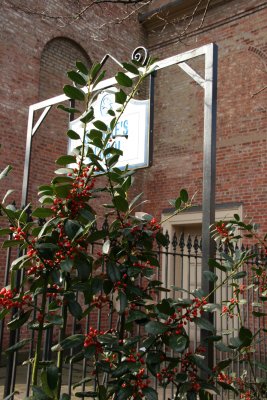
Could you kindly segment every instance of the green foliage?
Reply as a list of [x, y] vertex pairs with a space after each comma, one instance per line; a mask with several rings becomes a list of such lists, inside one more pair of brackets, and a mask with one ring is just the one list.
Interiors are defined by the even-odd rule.
[[[261, 306], [267, 297], [266, 266], [262, 260], [251, 268], [252, 277], [244, 271], [244, 265], [252, 254], [235, 248], [234, 244], [241, 238], [237, 231], [256, 237], [253, 225], [244, 223], [237, 214], [227, 223], [220, 221], [213, 228], [213, 236], [226, 244], [229, 251], [220, 253], [221, 261], [213, 259], [209, 261], [209, 270], [204, 272], [203, 277], [216, 285], [215, 291], [227, 284], [233, 288], [233, 299], [223, 299], [223, 305], [213, 304], [211, 296], [198, 287], [191, 291], [184, 288], [166, 288], [156, 276], [160, 267], [157, 246], [168, 247], [169, 239], [161, 232], [161, 223], [148, 213], [143, 213], [136, 217], [134, 212], [143, 208], [142, 192], [131, 199], [134, 171], [116, 166], [123, 152], [111, 144], [113, 131], [129, 101], [133, 98], [138, 86], [151, 71], [151, 66], [139, 69], [133, 63], [122, 63], [125, 72], [118, 72], [115, 77], [118, 84], [128, 90], [119, 89], [115, 94], [115, 100], [120, 106], [120, 110], [107, 110], [112, 119], [109, 123], [96, 119], [92, 105], [96, 96], [90, 92], [105, 76], [101, 64], [94, 64], [90, 70], [81, 62], [77, 61], [75, 70], [69, 71], [68, 76], [74, 85], [65, 85], [64, 92], [69, 98], [83, 102], [83, 110], [59, 106], [64, 111], [77, 114], [84, 127], [83, 136], [72, 130], [67, 130], [67, 136], [78, 143], [72, 154], [62, 155], [56, 161], [59, 166], [51, 183], [39, 187], [40, 205], [32, 213], [32, 222], [27, 220], [28, 209], [16, 210], [14, 206], [1, 204], [1, 213], [6, 216], [11, 227], [0, 229], [0, 235], [9, 237], [3, 244], [4, 249], [19, 247], [19, 257], [12, 261], [10, 286], [0, 290], [1, 307], [0, 320], [12, 310], [12, 317], [7, 327], [12, 331], [24, 326], [35, 331], [37, 336], [32, 376], [32, 399], [70, 400], [70, 395], [60, 393], [63, 363], [89, 363], [88, 376], [75, 387], [89, 382], [90, 387], [76, 393], [77, 398], [129, 400], [158, 400], [158, 392], [148, 383], [151, 374], [163, 389], [171, 385], [175, 388], [174, 400], [181, 398], [207, 400], [222, 389], [241, 395], [248, 389], [259, 399], [266, 388], [262, 382], [233, 381], [229, 372], [233, 361], [251, 356], [258, 339], [242, 319], [241, 307], [245, 302], [242, 279], [253, 281], [245, 290], [261, 290], [260, 302], [252, 313], [253, 317], [264, 318], [266, 314]], [[217, 332], [209, 317], [210, 312], [221, 314], [222, 318], [240, 318], [240, 329], [226, 341], [225, 336], [230, 332]], [[51, 349], [57, 353], [57, 361], [50, 360], [40, 361], [45, 331], [51, 328], [59, 334], [59, 340]], [[187, 191], [181, 188], [178, 196], [170, 202], [174, 210], [172, 216], [189, 208], [192, 202]], [[118, 319], [107, 332], [96, 329], [97, 322], [95, 316], [99, 308], [103, 319]], [[192, 348], [191, 327], [206, 331], [207, 339], [196, 348]], [[220, 362], [211, 369], [207, 362], [206, 346], [224, 354]], [[84, 333], [68, 334], [68, 315], [86, 329]], [[17, 352], [29, 343], [29, 339], [23, 339], [8, 349], [7, 353]], [[20, 269], [23, 274], [23, 282], [16, 288], [17, 274]], [[266, 371], [264, 363], [251, 363], [250, 368], [257, 367]], [[9, 165], [0, 175], [0, 179], [5, 178], [11, 169]], [[38, 218], [45, 218], [46, 222], [40, 228]], [[259, 319], [259, 332], [265, 333], [267, 328], [262, 328]], [[82, 320], [88, 317], [90, 327]], [[266, 237], [261, 242], [261, 246], [266, 246]], [[171, 299], [172, 290], [177, 294]], [[102, 205], [102, 193], [106, 200]], [[82, 91], [79, 86], [86, 86]]]

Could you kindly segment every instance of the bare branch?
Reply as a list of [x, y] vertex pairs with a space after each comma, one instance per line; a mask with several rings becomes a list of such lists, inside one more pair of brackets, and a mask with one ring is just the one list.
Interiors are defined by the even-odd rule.
[[[153, 3], [154, 0], [89, 0], [83, 3], [78, 0], [73, 1], [72, 5], [76, 6], [76, 11], [65, 8], [64, 14], [57, 15], [46, 12], [45, 8], [31, 8], [23, 5], [23, 2], [11, 1], [3, 1], [5, 7], [31, 15], [39, 17], [44, 20], [49, 20], [56, 21], [60, 27], [63, 27], [75, 23], [76, 21], [85, 17], [89, 11], [96, 7], [101, 7], [101, 15], [109, 11], [108, 5], [114, 5], [121, 6], [122, 13], [116, 17], [106, 22], [101, 23], [95, 27], [94, 33], [91, 33], [93, 39], [102, 41], [106, 39], [107, 35], [105, 35], [105, 39], [103, 39], [103, 28], [109, 29], [112, 25], [122, 24], [139, 13], [145, 7]], [[148, 20], [155, 17], [160, 21], [161, 31], [162, 32], [169, 26], [171, 26], [173, 31], [169, 34], [171, 38], [177, 36], [177, 40], [180, 41], [185, 38], [197, 14], [203, 11], [201, 22], [194, 30], [195, 31], [202, 27], [212, 0], [198, 0], [193, 10], [187, 15], [175, 19], [171, 18], [171, 10], [166, 9], [166, 7], [156, 9], [147, 19]], [[187, 24], [182, 29], [181, 25]]]
[[267, 85], [265, 85], [265, 86], [261, 88], [261, 89], [256, 92], [252, 94], [252, 98], [259, 94], [260, 93], [267, 89]]
[[199, 29], [203, 26], [206, 16], [207, 12], [211, 2], [211, 0], [208, 0], [203, 14], [200, 24], [198, 28]]

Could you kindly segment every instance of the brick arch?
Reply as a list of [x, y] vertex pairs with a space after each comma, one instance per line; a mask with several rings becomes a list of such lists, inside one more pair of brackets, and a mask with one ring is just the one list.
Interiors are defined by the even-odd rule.
[[[53, 172], [57, 167], [54, 162], [59, 156], [67, 153], [68, 142], [66, 134], [68, 127], [68, 115], [54, 106], [50, 111], [33, 138], [32, 145], [32, 149], [29, 184], [29, 200], [36, 205], [36, 195], [38, 186], [45, 183], [50, 182], [53, 176]], [[45, 100], [63, 93], [62, 88], [67, 83], [71, 83], [66, 74], [69, 69], [75, 69], [75, 61], [80, 60], [89, 67], [91, 63], [89, 57], [83, 48], [76, 42], [65, 37], [56, 37], [48, 42], [44, 47], [40, 59], [39, 96], [39, 101]]]
[[75, 61], [79, 60], [83, 62], [88, 66], [92, 65], [90, 59], [83, 47], [73, 40], [65, 37], [56, 37], [47, 42], [42, 51], [40, 61], [39, 95], [39, 100], [44, 100], [62, 93], [63, 84], [70, 83], [65, 73], [69, 70], [75, 68]]

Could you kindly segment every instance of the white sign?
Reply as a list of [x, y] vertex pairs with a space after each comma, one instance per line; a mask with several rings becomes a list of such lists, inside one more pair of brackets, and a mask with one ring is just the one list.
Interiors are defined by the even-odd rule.
[[[119, 121], [114, 128], [110, 145], [123, 151], [123, 155], [120, 157], [116, 167], [121, 168], [128, 164], [129, 168], [138, 168], [147, 167], [149, 164], [149, 100], [139, 100], [131, 99], [128, 104]], [[100, 93], [96, 100], [93, 104], [95, 120], [102, 120], [108, 127], [113, 117], [108, 114], [108, 110], [112, 109], [114, 111], [121, 106], [115, 102], [115, 96], [116, 88], [111, 88]], [[82, 139], [84, 128], [84, 124], [78, 119], [70, 122], [70, 128], [79, 134]], [[70, 153], [73, 148], [77, 146], [77, 141], [70, 140]], [[88, 132], [92, 129], [96, 129], [91, 122], [87, 127]], [[91, 145], [90, 146], [96, 153], [100, 150]]]

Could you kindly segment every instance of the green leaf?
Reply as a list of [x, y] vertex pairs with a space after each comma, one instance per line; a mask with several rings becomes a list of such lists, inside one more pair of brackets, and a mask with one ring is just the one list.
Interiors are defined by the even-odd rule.
[[157, 308], [161, 314], [162, 313], [168, 315], [170, 315], [174, 313], [174, 308], [170, 306], [170, 302], [167, 299], [163, 299], [161, 303], [157, 304]]
[[27, 344], [31, 342], [31, 339], [24, 339], [19, 342], [18, 342], [14, 345], [5, 350], [6, 353], [9, 354], [14, 352], [22, 348]]
[[238, 214], [234, 214], [234, 217], [236, 221], [240, 221], [240, 216]]
[[124, 292], [120, 291], [119, 290], [118, 298], [119, 296], [120, 306], [119, 314], [123, 314], [128, 304], [128, 301], [127, 296]]
[[69, 176], [58, 176], [54, 178], [53, 178], [52, 182], [53, 184], [68, 183], [70, 184], [73, 183], [73, 178]]
[[75, 396], [79, 398], [90, 397], [90, 398], [92, 397], [93, 398], [98, 397], [98, 393], [97, 392], [89, 391], [84, 391], [82, 392], [77, 392], [76, 391]]
[[233, 391], [237, 396], [239, 393], [232, 385], [226, 384], [228, 383], [218, 381], [217, 383], [225, 390]]
[[100, 231], [93, 232], [88, 238], [88, 242], [91, 243], [92, 243], [99, 240], [106, 238], [106, 237], [108, 233], [108, 232], [104, 230], [100, 230]]
[[67, 219], [65, 222], [64, 226], [65, 232], [69, 239], [72, 240], [78, 236], [79, 234], [83, 232], [83, 229], [81, 225], [75, 220], [71, 220]]
[[54, 351], [61, 351], [63, 350], [75, 348], [79, 346], [83, 345], [85, 337], [83, 334], [77, 334], [69, 336], [59, 343], [53, 346], [51, 350]]
[[215, 332], [215, 329], [213, 325], [208, 319], [204, 318], [194, 318], [194, 320], [193, 320], [199, 327], [208, 331]]
[[80, 320], [81, 319], [83, 315], [83, 311], [82, 308], [78, 302], [74, 300], [70, 300], [69, 302], [68, 300], [68, 308], [71, 314], [72, 315], [76, 318]]
[[22, 240], [7, 240], [3, 242], [2, 248], [17, 247], [23, 243], [25, 242]]
[[49, 400], [52, 398], [50, 397], [49, 397], [41, 387], [33, 386], [32, 385], [33, 399], [36, 400]]
[[68, 273], [72, 270], [74, 263], [73, 259], [67, 258], [66, 259], [60, 262], [60, 266], [61, 270], [66, 272]]
[[231, 348], [226, 345], [222, 342], [218, 342], [220, 343], [215, 343], [215, 347], [220, 351], [225, 352], [231, 352], [232, 350]]
[[90, 76], [91, 74], [92, 79], [94, 79], [96, 75], [97, 75], [100, 70], [102, 66], [100, 63], [95, 63], [92, 67], [90, 71]]
[[120, 211], [124, 212], [128, 211], [128, 203], [126, 199], [121, 196], [117, 195], [118, 196], [114, 196], [113, 201], [113, 203], [116, 209]]
[[58, 368], [54, 365], [52, 365], [47, 368], [47, 383], [49, 387], [52, 391], [56, 389], [58, 380], [58, 372], [59, 374]]
[[92, 269], [92, 260], [86, 254], [82, 253], [77, 253], [74, 259], [74, 265], [77, 269], [78, 273], [78, 278], [82, 281], [86, 281], [91, 273]]
[[105, 76], [106, 72], [105, 70], [103, 71], [102, 71], [94, 82], [93, 85], [93, 87], [97, 86], [97, 84], [103, 80]]
[[115, 77], [116, 81], [120, 84], [119, 85], [127, 87], [131, 87], [133, 84], [133, 83], [132, 79], [127, 76], [127, 75], [122, 72], [118, 72]]
[[253, 339], [253, 335], [251, 331], [249, 329], [242, 326], [239, 331], [239, 338], [242, 343], [242, 347], [246, 347], [250, 346]]
[[158, 400], [158, 394], [156, 390], [150, 387], [146, 387], [142, 389], [143, 394], [144, 394], [146, 399], [149, 400]]
[[93, 120], [94, 118], [94, 109], [91, 107], [89, 111], [80, 119], [82, 123], [83, 122], [85, 124], [86, 124]]
[[188, 194], [186, 190], [184, 189], [183, 188], [180, 192], [180, 196], [181, 200], [185, 203], [187, 202], [189, 197], [188, 198]]
[[247, 275], [246, 271], [242, 271], [238, 272], [232, 276], [232, 279], [239, 279], [243, 278]]
[[47, 371], [44, 369], [43, 369], [40, 376], [41, 380], [41, 387], [47, 395], [47, 399], [49, 399], [53, 398], [53, 394], [47, 382]]
[[169, 328], [164, 324], [160, 322], [156, 321], [150, 321], [145, 325], [145, 329], [147, 332], [148, 333], [155, 335], [162, 334], [166, 332]]
[[204, 271], [203, 274], [205, 278], [206, 279], [212, 282], [214, 282], [218, 280], [218, 276], [214, 273], [210, 271]]
[[107, 398], [107, 388], [103, 385], [99, 385], [98, 389], [99, 393], [99, 400], [106, 400]]
[[[238, 348], [242, 346], [242, 341], [237, 337], [231, 337], [229, 341], [231, 346], [231, 347], [236, 348]], [[226, 331], [227, 333], [229, 333], [227, 332], [232, 333], [232, 331]]]
[[121, 91], [116, 92], [115, 95], [115, 99], [116, 103], [120, 104], [124, 104], [127, 98], [127, 96], [125, 92], [121, 89], [119, 90]]
[[129, 387], [119, 389], [119, 392], [118, 390], [116, 400], [125, 400], [130, 399], [132, 395], [134, 390], [132, 386], [127, 386]]
[[8, 174], [12, 169], [12, 168], [9, 164], [0, 174], [0, 180], [7, 176]]
[[23, 267], [23, 265], [25, 265], [29, 260], [30, 259], [28, 255], [26, 255], [28, 254], [24, 255], [14, 260], [11, 265], [11, 270], [17, 270]]
[[108, 262], [107, 265], [107, 273], [112, 282], [115, 282], [119, 280], [121, 276], [119, 267], [115, 264], [113, 264], [110, 262]]
[[72, 155], [64, 155], [66, 156], [62, 156], [57, 159], [56, 163], [60, 165], [64, 165], [64, 166], [68, 164], [75, 163], [76, 163], [76, 157]]
[[76, 140], [80, 139], [80, 135], [76, 132], [73, 130], [69, 130], [67, 131], [67, 135], [70, 139], [75, 140]]
[[175, 199], [174, 204], [175, 208], [178, 210], [181, 206], [182, 201], [180, 197], [179, 197]]
[[218, 363], [216, 367], [216, 369], [221, 371], [222, 370], [223, 370], [229, 366], [232, 362], [233, 360], [229, 358], [224, 360], [223, 360]]
[[81, 225], [77, 221], [69, 219], [68, 218], [65, 222], [64, 227], [66, 234], [70, 240], [74, 239], [75, 238], [81, 233], [83, 232], [83, 229]]
[[11, 320], [7, 325], [10, 330], [14, 330], [18, 328], [24, 324], [26, 323], [29, 318], [31, 314], [32, 310], [29, 310], [24, 313], [23, 311], [17, 318]]
[[85, 86], [87, 82], [84, 77], [77, 72], [72, 70], [72, 71], [67, 72], [68, 77], [74, 82], [77, 84]]
[[0, 236], [9, 235], [11, 234], [10, 228], [4, 228], [0, 229]]
[[112, 116], [115, 116], [116, 115], [114, 111], [111, 109], [109, 109], [107, 113]]
[[67, 96], [72, 99], [82, 101], [85, 99], [85, 95], [83, 91], [73, 86], [69, 85], [65, 85], [63, 89], [63, 91], [65, 94]]
[[227, 271], [227, 268], [219, 263], [215, 260], [213, 259], [209, 259], [208, 263], [211, 268], [217, 268], [222, 271], [225, 272]]
[[2, 309], [0, 312], [0, 320], [3, 320], [5, 317], [11, 310], [6, 309]]
[[57, 196], [62, 198], [66, 198], [68, 196], [69, 192], [72, 188], [72, 185], [68, 183], [67, 184], [63, 184], [55, 185], [54, 190]]
[[52, 243], [48, 243], [50, 242], [46, 243], [38, 243], [36, 244], [36, 248], [39, 250], [47, 250], [47, 249], [55, 251], [59, 248], [58, 247], [56, 244]]
[[139, 75], [139, 70], [132, 64], [126, 63], [122, 63], [123, 67], [128, 71], [136, 75]]
[[54, 213], [50, 208], [38, 208], [34, 210], [32, 214], [33, 217], [44, 218], [49, 217], [55, 214]]
[[76, 66], [78, 70], [82, 73], [86, 75], [90, 74], [89, 73], [88, 69], [83, 62], [79, 61], [76, 61]]
[[117, 378], [122, 376], [126, 374], [129, 370], [129, 362], [123, 361], [125, 362], [121, 362], [117, 368], [117, 369], [112, 372], [112, 377]]
[[103, 122], [99, 120], [97, 120], [93, 122], [93, 125], [98, 129], [101, 131], [105, 131], [105, 133], [108, 129], [107, 125]]
[[75, 108], [67, 107], [61, 104], [57, 106], [57, 109], [60, 109], [70, 114], [79, 113], [80, 113], [80, 110], [79, 110]]
[[252, 315], [256, 317], [260, 317], [267, 316], [267, 313], [257, 311], [253, 311], [252, 314]]
[[195, 354], [193, 354], [188, 357], [188, 358], [191, 362], [204, 371], [211, 373], [211, 372], [210, 368], [207, 367], [205, 363], [205, 357]]
[[135, 311], [131, 311], [130, 310], [129, 315], [127, 319], [127, 323], [138, 320], [146, 319], [147, 318], [147, 314], [142, 311], [138, 310], [133, 310]]
[[164, 234], [160, 232], [159, 231], [156, 235], [156, 239], [158, 243], [164, 247], [166, 247], [168, 244], [168, 240]]
[[66, 394], [62, 394], [60, 398], [60, 400], [71, 400], [70, 395]]
[[179, 352], [183, 352], [188, 346], [189, 345], [189, 341], [187, 337], [180, 335], [171, 335], [169, 338], [169, 345], [174, 351]]

